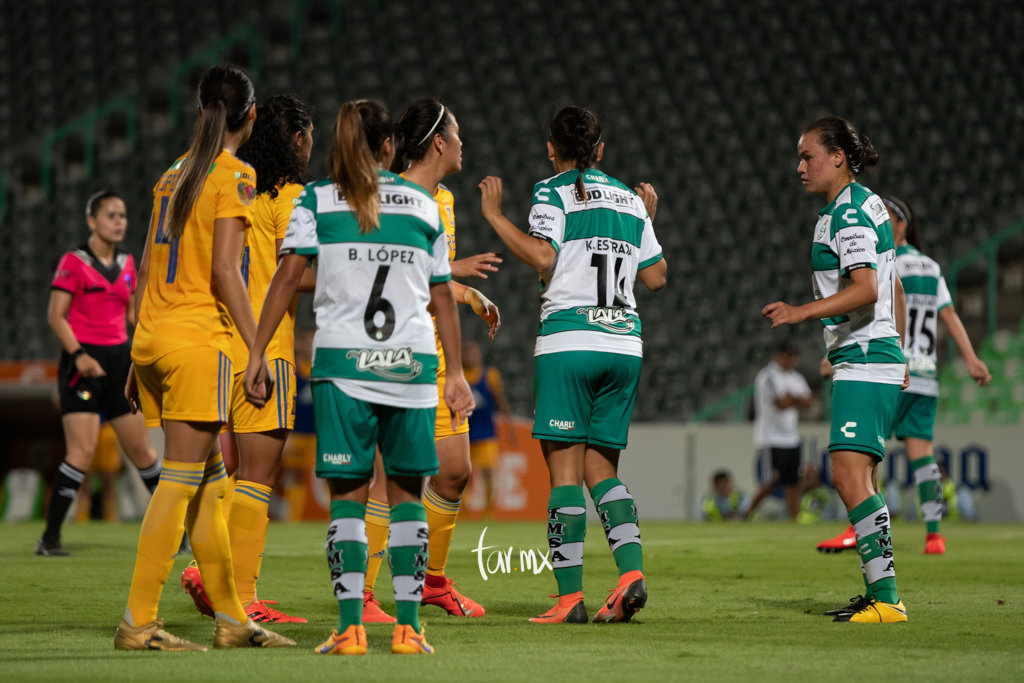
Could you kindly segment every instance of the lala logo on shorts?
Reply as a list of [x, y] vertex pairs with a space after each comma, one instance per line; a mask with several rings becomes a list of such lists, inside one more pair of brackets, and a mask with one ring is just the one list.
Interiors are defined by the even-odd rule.
[[373, 349], [351, 350], [347, 352], [346, 357], [356, 359], [356, 370], [362, 372], [370, 372], [386, 379], [401, 381], [410, 381], [422, 373], [422, 363], [413, 359], [410, 347], [396, 349]]
[[590, 325], [598, 325], [610, 332], [617, 334], [628, 334], [633, 331], [635, 324], [634, 320], [628, 316], [624, 310], [620, 308], [588, 307], [581, 307], [576, 309], [576, 314], [585, 314]]

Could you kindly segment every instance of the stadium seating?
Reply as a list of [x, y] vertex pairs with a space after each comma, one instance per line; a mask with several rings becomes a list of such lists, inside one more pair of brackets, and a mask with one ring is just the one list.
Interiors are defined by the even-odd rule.
[[[254, 2], [186, 0], [155, 5], [111, 0], [105, 13], [92, 13], [88, 1], [25, 0], [8, 8], [0, 41], [0, 165], [9, 190], [6, 224], [0, 232], [2, 256], [0, 358], [48, 357], [58, 350], [45, 318], [49, 279], [60, 252], [85, 238], [82, 203], [98, 187], [117, 188], [127, 199], [131, 227], [126, 246], [140, 255], [148, 218], [151, 186], [168, 162], [188, 144], [199, 64], [173, 79], [180, 65], [209, 52], [259, 70], [258, 95], [292, 91], [314, 104], [317, 113], [312, 175], [321, 175], [338, 104], [353, 97], [379, 97], [396, 111], [417, 96], [436, 95], [452, 106], [460, 121], [465, 147], [465, 170], [446, 180], [456, 197], [461, 255], [501, 247], [478, 213], [477, 182], [486, 173], [505, 177], [505, 213], [522, 226], [533, 183], [552, 174], [544, 152], [545, 122], [557, 107], [570, 102], [592, 106], [603, 118], [607, 150], [603, 168], [627, 182], [651, 181], [661, 196], [656, 227], [670, 267], [669, 284], [661, 293], [638, 292], [647, 356], [636, 415], [640, 419], [680, 419], [750, 383], [776, 337], [758, 313], [768, 301], [810, 299], [809, 233], [821, 201], [804, 193], [797, 182], [795, 144], [802, 125], [824, 112], [845, 115], [871, 136], [882, 155], [882, 166], [862, 177], [865, 185], [909, 199], [919, 213], [926, 250], [943, 265], [1024, 215], [1017, 170], [1024, 154], [1017, 66], [1024, 61], [1024, 46], [1014, 33], [1024, 22], [1024, 4], [898, 2], [831, 3], [816, 10], [784, 0], [607, 2], [423, 3], [258, 0]], [[506, 326], [490, 348], [490, 360], [505, 371], [514, 409], [528, 415], [531, 406], [532, 340], [536, 327], [536, 274], [509, 259], [502, 272], [480, 285], [501, 305]], [[47, 134], [118, 94], [131, 96], [141, 117], [135, 150], [127, 149], [127, 119], [116, 116], [97, 124], [95, 173], [87, 175], [87, 139], [70, 137], [56, 147], [51, 197], [41, 196], [40, 148]], [[943, 415], [952, 420], [1020, 413], [1020, 377], [974, 395], [945, 363]], [[814, 377], [821, 346], [819, 326], [808, 324], [784, 332], [801, 346], [805, 373]], [[220, 45], [226, 35], [250, 25], [258, 26], [260, 45]], [[465, 336], [485, 340], [483, 325], [466, 319]]]

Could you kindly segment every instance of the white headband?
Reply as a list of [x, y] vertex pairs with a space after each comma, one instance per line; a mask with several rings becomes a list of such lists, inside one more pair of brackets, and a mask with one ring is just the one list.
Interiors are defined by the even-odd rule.
[[443, 104], [437, 118], [432, 126], [422, 139], [416, 144], [416, 148], [417, 147], [422, 144], [432, 135], [445, 114], [445, 108]]

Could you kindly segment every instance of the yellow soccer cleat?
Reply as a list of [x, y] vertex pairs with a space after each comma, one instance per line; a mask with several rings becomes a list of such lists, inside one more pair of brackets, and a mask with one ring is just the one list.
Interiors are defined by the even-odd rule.
[[837, 615], [833, 620], [841, 622], [847, 621], [853, 623], [899, 623], [908, 621], [907, 611], [905, 606], [901, 600], [896, 604], [887, 603], [872, 599], [870, 603], [864, 606], [858, 611], [847, 614]]
[[163, 619], [158, 619], [138, 627], [131, 626], [123, 617], [115, 633], [114, 646], [116, 650], [124, 650], [207, 651], [206, 647], [197, 644], [170, 634], [163, 629]]
[[368, 648], [365, 628], [361, 625], [351, 625], [340, 636], [335, 629], [326, 641], [315, 648], [314, 653], [324, 655], [365, 655]]
[[247, 619], [245, 623], [236, 625], [224, 619], [218, 618], [216, 622], [213, 644], [214, 649], [243, 648], [253, 647], [258, 648], [287, 647], [296, 647], [296, 641], [280, 635], [253, 622], [251, 618]]
[[435, 654], [434, 648], [426, 641], [423, 632], [417, 633], [411, 625], [397, 624], [393, 632], [392, 645], [392, 653], [397, 654]]

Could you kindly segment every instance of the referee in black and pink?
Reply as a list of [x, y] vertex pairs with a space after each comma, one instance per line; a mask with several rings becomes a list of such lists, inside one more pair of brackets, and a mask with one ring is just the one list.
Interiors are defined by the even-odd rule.
[[132, 414], [124, 389], [131, 362], [126, 320], [133, 324], [136, 272], [132, 255], [118, 247], [124, 237], [127, 225], [126, 206], [122, 198], [110, 191], [101, 191], [91, 196], [86, 203], [86, 220], [91, 234], [86, 242], [63, 255], [52, 282], [48, 313], [48, 321], [62, 347], [58, 375], [59, 397], [67, 451], [53, 484], [46, 517], [46, 528], [36, 547], [36, 555], [65, 556], [70, 554], [61, 543], [62, 524], [94, 457], [102, 416], [110, 422], [125, 453], [135, 465], [150, 493], [156, 487], [160, 473], [160, 463], [151, 444], [142, 414]]

